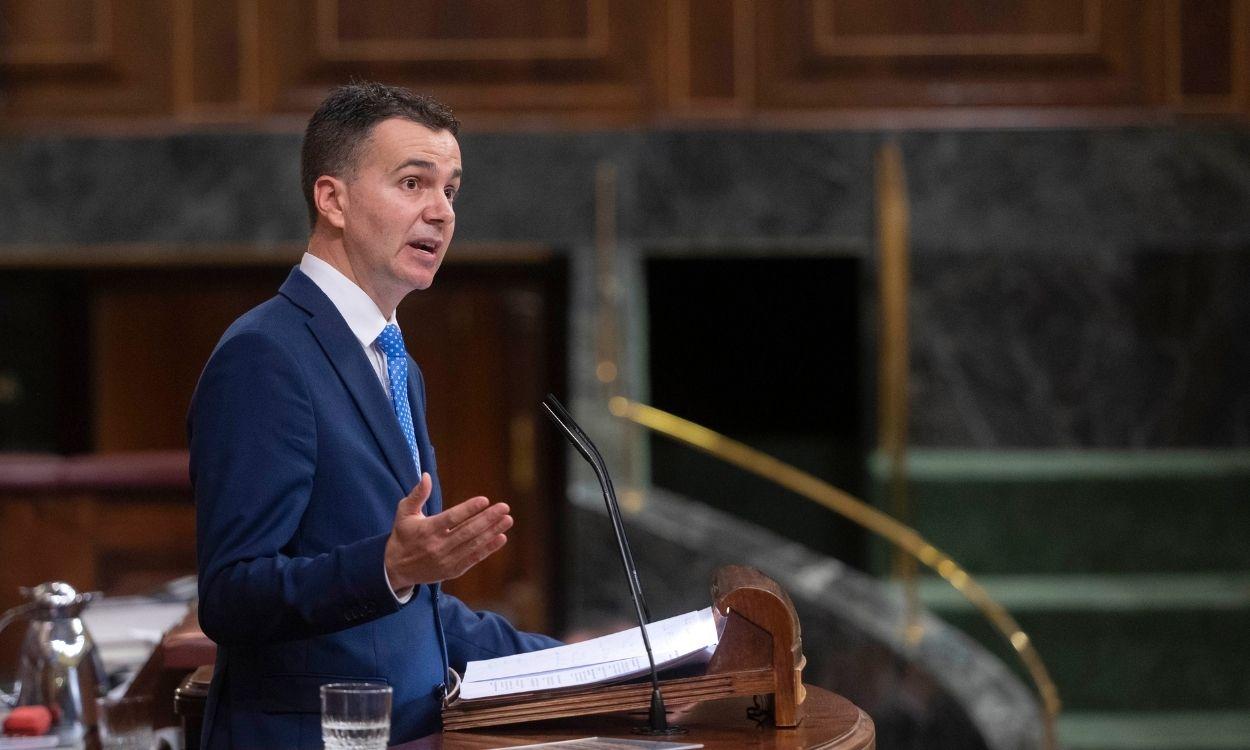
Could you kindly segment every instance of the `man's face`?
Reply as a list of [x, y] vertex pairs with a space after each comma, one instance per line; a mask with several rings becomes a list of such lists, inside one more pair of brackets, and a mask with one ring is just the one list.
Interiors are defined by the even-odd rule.
[[343, 213], [344, 246], [357, 283], [376, 300], [398, 303], [409, 292], [430, 287], [454, 234], [455, 217], [453, 203], [461, 178], [461, 156], [456, 138], [447, 130], [435, 131], [406, 119], [393, 118], [377, 123], [361, 153], [353, 175], [347, 180]]

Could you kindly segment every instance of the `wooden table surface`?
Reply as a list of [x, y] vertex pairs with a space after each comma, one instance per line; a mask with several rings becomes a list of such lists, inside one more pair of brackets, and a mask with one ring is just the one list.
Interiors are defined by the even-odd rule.
[[536, 743], [598, 736], [702, 743], [706, 749], [751, 748], [786, 750], [817, 748], [829, 750], [873, 750], [875, 746], [875, 728], [871, 719], [855, 705], [841, 696], [820, 688], [807, 686], [807, 698], [804, 704], [805, 718], [796, 729], [777, 729], [771, 726], [759, 727], [746, 715], [752, 699], [740, 698], [711, 701], [670, 711], [670, 723], [685, 727], [688, 733], [670, 738], [635, 735], [632, 730], [646, 721], [646, 712], [611, 714], [563, 719], [515, 726], [440, 733], [398, 746], [393, 750], [488, 750]]

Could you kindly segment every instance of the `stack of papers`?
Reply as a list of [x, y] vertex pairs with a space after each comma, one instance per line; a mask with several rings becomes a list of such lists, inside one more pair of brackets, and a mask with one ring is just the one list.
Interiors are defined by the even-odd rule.
[[[459, 691], [459, 697], [466, 700], [527, 692], [535, 692], [623, 679], [648, 673], [650, 668], [639, 627], [586, 641], [545, 650], [468, 663]], [[720, 638], [711, 607], [646, 625], [655, 663], [658, 669], [710, 659]]]

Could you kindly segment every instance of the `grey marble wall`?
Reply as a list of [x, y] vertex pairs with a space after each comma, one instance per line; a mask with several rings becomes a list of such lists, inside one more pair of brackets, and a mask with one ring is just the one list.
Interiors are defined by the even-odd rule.
[[916, 258], [912, 318], [915, 346], [912, 372], [914, 436], [921, 444], [938, 446], [1163, 448], [1250, 445], [1250, 306], [1245, 293], [1250, 286], [1250, 254], [1242, 250], [1192, 246], [1117, 252], [1001, 254], [934, 254]]
[[[1246, 446], [1250, 439], [1250, 302], [1243, 291], [1250, 280], [1250, 130], [1186, 125], [1172, 128], [908, 132], [641, 132], [466, 134], [462, 140], [466, 171], [458, 227], [461, 240], [541, 242], [578, 257], [574, 284], [593, 283], [594, 172], [605, 161], [617, 166], [620, 270], [631, 331], [645, 312], [645, 276], [639, 267], [648, 255], [852, 254], [866, 259], [866, 320], [872, 320], [872, 154], [884, 137], [897, 137], [905, 154], [912, 211], [914, 445], [959, 447], [1107, 447]], [[114, 243], [149, 243], [157, 258], [229, 244], [233, 252], [286, 258], [307, 233], [303, 203], [298, 191], [298, 134], [215, 133], [135, 138], [31, 137], [0, 140], [0, 261], [40, 260], [70, 244], [103, 259], [126, 251]], [[645, 344], [625, 342], [631, 393], [645, 395]], [[594, 294], [574, 289], [573, 322], [586, 319]], [[574, 341], [572, 383], [590, 362], [588, 344]]]
[[921, 446], [1163, 448], [1250, 445], [1250, 311], [1245, 292], [1250, 282], [1250, 140], [1244, 130], [1188, 129], [907, 135], [901, 140], [907, 157], [913, 213], [913, 438]]
[[[271, 243], [306, 239], [307, 223], [299, 190], [299, 137], [243, 134], [199, 134], [155, 138], [11, 138], [0, 143], [0, 198], [9, 209], [0, 226], [0, 244], [71, 243], [89, 245], [124, 242], [169, 243], [168, 253], [179, 253], [178, 243]], [[21, 249], [0, 246], [9, 257]]]

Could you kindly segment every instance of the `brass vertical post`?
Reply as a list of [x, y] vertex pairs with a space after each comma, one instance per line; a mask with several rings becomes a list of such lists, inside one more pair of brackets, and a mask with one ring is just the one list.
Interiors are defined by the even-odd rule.
[[[875, 159], [876, 237], [878, 257], [879, 324], [878, 331], [878, 448], [886, 457], [891, 515], [909, 525], [911, 510], [907, 475], [909, 342], [908, 303], [910, 281], [908, 249], [909, 237], [909, 207], [901, 150], [896, 142], [890, 141], [878, 148]], [[917, 644], [923, 635], [919, 609], [916, 560], [896, 547], [892, 556], [892, 571], [904, 586], [906, 610], [905, 632], [907, 643]]]

